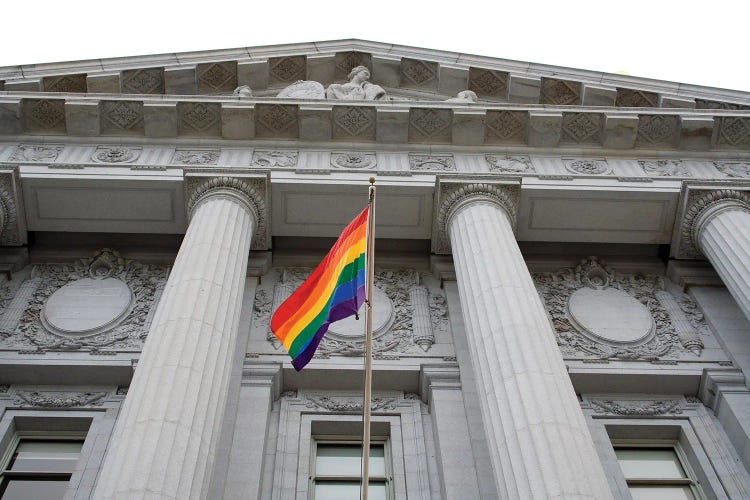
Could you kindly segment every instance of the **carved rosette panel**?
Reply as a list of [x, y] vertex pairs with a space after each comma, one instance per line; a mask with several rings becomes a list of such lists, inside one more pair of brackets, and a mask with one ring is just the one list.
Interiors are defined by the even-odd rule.
[[[557, 337], [557, 342], [565, 358], [638, 360], [695, 359], [701, 356], [703, 348], [702, 337], [709, 333], [702, 314], [695, 303], [686, 295], [673, 299], [682, 314], [669, 313], [672, 303], [659, 296], [665, 291], [662, 276], [639, 274], [620, 274], [595, 257], [588, 257], [578, 267], [561, 269], [555, 272], [533, 273], [533, 279], [544, 302]], [[619, 308], [632, 319], [635, 314], [640, 314], [640, 331], [634, 331], [630, 324], [620, 325], [611, 318], [604, 318], [602, 303], [611, 309]], [[605, 333], [597, 333], [597, 327], [606, 324]], [[621, 331], [616, 330], [620, 326], [625, 326]]]
[[144, 132], [143, 103], [139, 101], [135, 101], [101, 100], [100, 111], [101, 115], [100, 122], [102, 132], [125, 134], [124, 133], [140, 134]]
[[334, 59], [335, 69], [334, 77], [335, 81], [345, 81], [348, 79], [348, 75], [353, 68], [359, 66], [366, 66], [371, 72], [372, 70], [371, 54], [367, 53], [352, 51], [347, 52], [337, 52]]
[[440, 142], [449, 143], [451, 139], [452, 111], [447, 109], [411, 108], [409, 114], [409, 142]]
[[565, 105], [573, 105], [580, 104], [581, 100], [581, 83], [571, 81], [548, 78], [541, 78], [540, 103], [544, 104]]
[[297, 138], [299, 133], [298, 110], [297, 106], [271, 104], [257, 104], [255, 110], [255, 115], [256, 137], [285, 138]]
[[122, 92], [126, 94], [165, 94], [164, 67], [158, 67], [156, 68], [145, 68], [129, 70], [123, 70], [120, 76]]
[[141, 153], [141, 147], [100, 146], [98, 146], [91, 159], [95, 162], [100, 163], [128, 163], [137, 160]]
[[680, 129], [680, 120], [678, 116], [674, 115], [639, 115], [639, 123], [637, 133], [636, 146], [643, 147], [660, 146], [673, 147]]
[[617, 88], [615, 107], [658, 107], [658, 94], [651, 92], [644, 91], [625, 88]]
[[[96, 352], [139, 351], [148, 333], [144, 326], [150, 310], [157, 305], [155, 300], [156, 290], [167, 280], [168, 266], [143, 264], [136, 261], [122, 258], [116, 251], [104, 249], [95, 255], [69, 264], [51, 264], [35, 265], [31, 277], [39, 282], [30, 297], [16, 328], [0, 341], [0, 349], [42, 353], [48, 351], [85, 351]], [[73, 329], [66, 330], [55, 326], [65, 324], [64, 313], [59, 314], [54, 311], [65, 311], [64, 307], [83, 291], [96, 292], [104, 281], [108, 281], [108, 290], [112, 289], [112, 284], [128, 292], [129, 298], [122, 308], [122, 314], [98, 328], [88, 331]], [[56, 310], [45, 307], [54, 295], [57, 301]], [[113, 306], [110, 301], [105, 306]]]
[[406, 58], [402, 58], [400, 67], [401, 77], [401, 86], [405, 88], [430, 88], [437, 86], [438, 72], [438, 63]]
[[334, 106], [332, 111], [333, 121], [333, 139], [363, 140], [374, 141], [376, 132], [376, 111], [374, 107], [364, 106]]
[[332, 168], [350, 170], [367, 170], [374, 169], [377, 164], [377, 159], [375, 153], [345, 152], [347, 153], [332, 153], [331, 156], [330, 164]]
[[715, 118], [718, 122], [718, 127], [717, 144], [722, 145], [726, 145], [734, 147], [745, 147], [750, 145], [750, 119], [743, 117], [736, 117], [727, 116]]
[[509, 74], [505, 72], [473, 67], [469, 67], [469, 80], [468, 89], [474, 91], [477, 95], [482, 96], [503, 99], [507, 99]]
[[569, 142], [581, 144], [599, 144], [601, 140], [601, 132], [603, 127], [604, 115], [599, 113], [571, 113], [563, 112], [562, 123], [563, 140]]
[[[413, 356], [426, 355], [436, 338], [449, 332], [447, 301], [437, 281], [430, 275], [422, 275], [417, 270], [405, 269], [394, 270], [377, 269], [375, 275], [375, 308], [382, 308], [383, 315], [376, 310], [374, 316], [373, 353], [375, 358], [396, 358], [402, 355]], [[309, 275], [311, 268], [274, 268], [256, 291], [253, 312], [253, 329], [259, 329], [262, 336], [278, 350], [280, 346], [270, 330], [270, 319], [274, 311]], [[361, 334], [340, 326], [336, 323], [332, 324], [328, 334], [322, 340], [316, 353], [316, 358], [326, 358], [333, 355], [348, 356], [360, 356], [364, 354], [364, 321], [361, 317]], [[419, 288], [420, 301], [414, 302], [415, 288]], [[414, 323], [415, 316], [426, 321]]]
[[28, 132], [40, 132], [60, 134], [66, 134], [66, 128], [65, 103], [64, 99], [23, 99], [23, 109], [24, 129]]
[[87, 75], [85, 74], [75, 74], [44, 77], [42, 80], [43, 87], [45, 92], [78, 93], [87, 93]]

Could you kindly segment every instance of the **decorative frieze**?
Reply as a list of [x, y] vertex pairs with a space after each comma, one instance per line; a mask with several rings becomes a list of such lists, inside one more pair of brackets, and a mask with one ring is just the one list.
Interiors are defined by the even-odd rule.
[[452, 155], [409, 155], [409, 163], [411, 171], [435, 171], [439, 172], [456, 171], [456, 166]]
[[177, 105], [178, 119], [178, 132], [189, 135], [206, 135], [219, 136], [221, 132], [221, 105], [218, 103], [194, 102], [179, 102]]
[[143, 102], [139, 101], [115, 101], [103, 100], [101, 103], [100, 125], [102, 134], [113, 133], [125, 133], [142, 134], [144, 131], [143, 106]]
[[584, 175], [604, 175], [611, 174], [612, 170], [605, 159], [594, 160], [596, 159], [563, 159], [563, 162], [567, 170], [574, 173]]
[[620, 274], [596, 257], [590, 257], [574, 268], [565, 268], [554, 272], [534, 273], [533, 277], [539, 292], [544, 301], [555, 331], [558, 344], [564, 356], [584, 359], [659, 360], [694, 359], [702, 354], [703, 347], [701, 337], [709, 333], [703, 316], [689, 297], [685, 295], [670, 302], [660, 293], [665, 291], [662, 277], [656, 275]]
[[272, 57], [268, 59], [269, 77], [269, 85], [288, 84], [300, 80], [305, 80], [306, 76], [306, 56], [287, 56], [285, 57]]
[[91, 160], [98, 163], [128, 163], [137, 160], [141, 153], [141, 147], [102, 146], [98, 146], [96, 150], [93, 154]]
[[377, 166], [377, 161], [375, 153], [346, 152], [347, 153], [332, 153], [331, 156], [330, 164], [332, 168], [352, 170], [366, 170], [373, 169]]
[[44, 77], [42, 80], [42, 85], [45, 92], [76, 93], [87, 93], [87, 87], [86, 74], [71, 74], [67, 75]]
[[485, 119], [485, 143], [525, 143], [527, 134], [527, 128], [529, 120], [528, 112], [524, 111], [518, 111], [504, 110], [500, 111], [488, 110]]
[[498, 155], [485, 155], [485, 158], [489, 166], [490, 172], [507, 173], [532, 173], [536, 171], [529, 156], [521, 155], [508, 155], [504, 156]]
[[658, 95], [657, 93], [631, 89], [625, 88], [617, 88], [617, 92], [615, 106], [620, 107], [658, 107]]
[[273, 168], [292, 168], [296, 167], [298, 159], [298, 151], [288, 151], [278, 150], [274, 151], [268, 150], [254, 150], [250, 167], [270, 169]]
[[205, 93], [232, 92], [237, 86], [237, 61], [226, 61], [222, 62], [215, 62], [198, 64], [196, 69], [198, 86], [199, 92]]
[[27, 240], [24, 212], [23, 212], [21, 192], [17, 169], [11, 169], [5, 168], [0, 170], [0, 245], [7, 246], [14, 246], [26, 244]]
[[540, 103], [544, 104], [563, 105], [576, 105], [581, 103], [582, 86], [580, 82], [576, 82], [550, 78], [541, 78]]
[[409, 141], [418, 143], [422, 142], [431, 143], [450, 143], [452, 135], [451, 129], [452, 121], [452, 111], [448, 109], [411, 108], [409, 115]]
[[[344, 413], [362, 413], [362, 398], [307, 394], [305, 397], [307, 408], [314, 409], [323, 409], [331, 412]], [[371, 401], [371, 410], [374, 412], [385, 410], [392, 410], [396, 407], [398, 400], [395, 398], [374, 397]]]
[[47, 163], [56, 161], [57, 158], [64, 147], [63, 145], [26, 145], [22, 144], [17, 146], [10, 158], [10, 162], [43, 162]]
[[637, 400], [615, 399], [589, 399], [588, 402], [596, 415], [607, 416], [650, 417], [674, 415], [678, 415], [682, 414], [685, 408], [685, 400], [681, 398], [679, 399], [655, 399]]
[[407, 88], [417, 88], [421, 89], [428, 88], [437, 88], [438, 78], [438, 63], [408, 58], [402, 58], [400, 68], [401, 82], [401, 86]]
[[88, 407], [97, 407], [102, 405], [108, 394], [107, 392], [86, 392], [64, 391], [32, 391], [18, 390], [13, 393], [12, 398], [14, 406], [23, 407], [46, 408], [65, 408]]
[[660, 177], [664, 176], [669, 177], [690, 177], [691, 175], [681, 160], [639, 160], [638, 163], [647, 175], [655, 177]]
[[469, 80], [468, 89], [473, 91], [479, 96], [506, 100], [508, 96], [508, 86], [509, 74], [506, 72], [480, 68], [469, 67]]
[[36, 133], [40, 132], [66, 134], [65, 113], [65, 101], [62, 99], [23, 99], [23, 110], [24, 130], [27, 132]]
[[367, 106], [334, 106], [332, 110], [333, 124], [333, 138], [338, 139], [359, 140], [374, 141], [376, 137], [376, 108]]
[[728, 177], [737, 178], [750, 178], [750, 163], [744, 162], [734, 162], [718, 161], [713, 163], [714, 167], [720, 172]]
[[171, 163], [175, 164], [196, 166], [201, 165], [216, 165], [220, 156], [221, 152], [220, 150], [185, 150], [177, 149], [172, 158]]
[[157, 68], [146, 68], [127, 70], [123, 70], [120, 75], [121, 89], [124, 94], [164, 94], [165, 90], [164, 67]]
[[750, 118], [742, 117], [723, 116], [714, 118], [717, 122], [718, 126], [717, 145], [725, 145], [733, 147], [745, 147], [750, 146]]
[[674, 115], [650, 115], [640, 114], [636, 142], [636, 147], [674, 147], [677, 135], [680, 129], [679, 117]]
[[601, 135], [604, 119], [604, 115], [599, 113], [570, 113], [564, 112], [562, 115], [562, 140], [567, 142], [598, 144], [601, 142]]
[[255, 117], [256, 137], [298, 138], [299, 133], [298, 107], [290, 105], [262, 104], [258, 104], [255, 108]]

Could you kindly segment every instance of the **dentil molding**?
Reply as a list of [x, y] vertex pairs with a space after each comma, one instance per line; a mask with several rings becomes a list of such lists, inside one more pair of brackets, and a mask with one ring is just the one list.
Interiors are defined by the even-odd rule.
[[448, 231], [450, 220], [459, 208], [471, 203], [492, 203], [506, 211], [515, 230], [517, 212], [520, 196], [520, 182], [515, 180], [505, 181], [499, 181], [484, 177], [447, 177], [439, 176], [436, 180], [434, 214], [433, 222], [432, 251], [438, 254], [447, 254], [451, 253], [450, 236]]
[[248, 209], [255, 219], [256, 225], [252, 241], [252, 250], [269, 250], [271, 241], [270, 230], [270, 205], [269, 173], [265, 171], [249, 173], [237, 170], [215, 169], [206, 170], [198, 169], [189, 169], [184, 171], [184, 180], [185, 196], [187, 213], [190, 219], [197, 205], [214, 196], [228, 197], [240, 202]]

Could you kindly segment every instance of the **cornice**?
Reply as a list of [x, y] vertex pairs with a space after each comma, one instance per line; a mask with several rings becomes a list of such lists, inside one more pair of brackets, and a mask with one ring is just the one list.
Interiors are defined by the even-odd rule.
[[733, 210], [737, 209], [750, 211], [750, 182], [705, 181], [700, 183], [694, 182], [685, 182], [682, 189], [681, 198], [675, 226], [675, 232], [673, 237], [672, 254], [675, 258], [688, 259], [702, 259], [703, 255], [699, 244], [701, 232], [707, 223], [715, 216], [727, 210]]
[[255, 230], [252, 241], [251, 250], [268, 250], [270, 246], [270, 191], [268, 187], [270, 176], [269, 172], [261, 172], [245, 173], [236, 170], [214, 169], [189, 169], [184, 171], [184, 182], [186, 209], [190, 218], [198, 206], [213, 197], [219, 196], [232, 199], [242, 204], [252, 215], [255, 220]]
[[447, 254], [451, 253], [449, 226], [452, 216], [461, 208], [471, 203], [489, 203], [494, 204], [506, 211], [514, 228], [516, 223], [516, 217], [520, 196], [520, 180], [507, 180], [503, 181], [481, 176], [464, 177], [438, 176], [436, 180], [435, 197], [432, 238], [432, 252], [438, 254]]

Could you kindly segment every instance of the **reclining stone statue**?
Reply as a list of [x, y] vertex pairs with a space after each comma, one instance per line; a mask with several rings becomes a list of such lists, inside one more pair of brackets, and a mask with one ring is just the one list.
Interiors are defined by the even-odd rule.
[[342, 84], [332, 84], [325, 88], [317, 81], [298, 81], [284, 88], [276, 97], [280, 98], [303, 99], [359, 100], [381, 100], [386, 99], [386, 94], [384, 89], [378, 85], [369, 82], [370, 72], [366, 66], [357, 66], [351, 70], [348, 76], [349, 82]]

